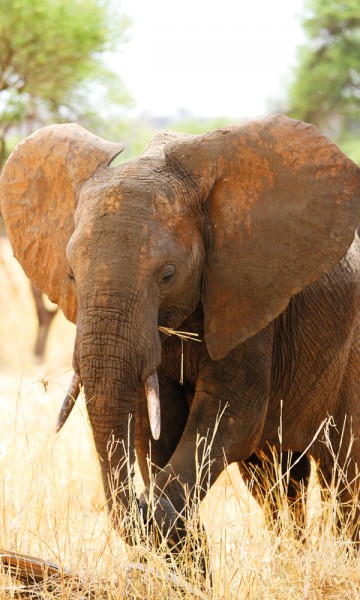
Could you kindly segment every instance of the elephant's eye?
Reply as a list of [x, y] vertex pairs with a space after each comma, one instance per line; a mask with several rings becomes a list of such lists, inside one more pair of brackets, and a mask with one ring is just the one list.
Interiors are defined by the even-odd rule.
[[161, 275], [161, 282], [165, 284], [166, 284], [172, 281], [174, 277], [175, 273], [175, 267], [172, 265], [167, 265], [164, 269]]
[[70, 281], [75, 281], [75, 277], [73, 272], [72, 269], [69, 268], [68, 271], [68, 279], [72, 280]]

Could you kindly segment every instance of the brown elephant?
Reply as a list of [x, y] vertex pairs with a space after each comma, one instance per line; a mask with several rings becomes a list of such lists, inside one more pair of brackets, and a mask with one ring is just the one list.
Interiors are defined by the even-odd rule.
[[48, 308], [45, 304], [44, 294], [42, 292], [38, 287], [31, 283], [30, 288], [34, 302], [38, 321], [38, 328], [34, 348], [34, 356], [37, 361], [40, 362], [44, 361], [45, 352], [51, 324], [58, 311], [58, 307]]
[[[110, 474], [116, 478], [118, 503], [127, 507], [127, 488], [120, 486], [129, 471], [124, 464], [124, 448], [129, 441], [130, 463], [134, 463], [136, 453], [145, 483], [150, 484], [146, 458], [151, 444], [151, 460], [157, 466], [156, 491], [160, 499], [159, 519], [169, 523], [185, 506], [183, 483], [191, 493], [196, 480], [196, 440], [212, 433], [218, 414], [223, 412], [212, 445], [210, 486], [227, 463], [255, 460], [260, 451], [279, 444], [278, 431], [282, 409], [282, 450], [305, 451], [323, 419], [330, 413], [341, 427], [345, 417], [351, 418], [353, 430], [360, 432], [359, 391], [359, 238], [353, 233], [360, 218], [360, 170], [339, 149], [313, 126], [279, 116], [192, 136], [169, 133], [157, 135], [138, 159], [111, 168], [112, 159], [123, 150], [122, 145], [107, 142], [72, 124], [44, 127], [17, 146], [5, 166], [1, 180], [1, 208], [14, 252], [30, 279], [78, 326], [73, 363], [75, 374], [62, 414], [66, 416], [82, 384], [107, 496], [111, 496]], [[184, 382], [179, 384], [181, 341], [158, 332], [160, 326], [198, 333], [202, 342], [184, 344]], [[326, 478], [331, 477], [331, 459], [326, 447], [317, 441], [310, 447]], [[360, 441], [355, 441], [348, 475], [351, 480], [360, 462]], [[294, 479], [307, 478], [309, 461], [303, 458], [294, 470]], [[339, 450], [339, 461], [345, 461], [346, 443]], [[332, 442], [336, 450], [340, 438], [334, 428]]]

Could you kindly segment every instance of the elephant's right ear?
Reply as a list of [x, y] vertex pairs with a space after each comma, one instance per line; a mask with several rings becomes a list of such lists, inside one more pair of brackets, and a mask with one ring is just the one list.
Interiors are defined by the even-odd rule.
[[75, 322], [77, 311], [77, 300], [73, 285], [68, 276], [68, 267], [66, 257], [66, 246], [74, 230], [74, 215], [79, 189], [91, 176], [101, 169], [107, 167], [111, 162], [125, 147], [121, 144], [108, 142], [92, 134], [76, 124], [65, 124], [45, 127], [19, 143], [5, 164], [0, 180], [0, 194], [1, 210], [7, 231], [15, 256], [30, 279], [49, 296], [51, 300], [59, 305], [68, 319]]
[[165, 148], [165, 156], [170, 167], [183, 176], [187, 186], [189, 181], [202, 201], [204, 220], [206, 256], [203, 278], [204, 336], [210, 356], [215, 360], [221, 359], [236, 346], [265, 327], [285, 309], [291, 297], [332, 268], [343, 257], [353, 240], [355, 228], [360, 221], [360, 169], [313, 126], [280, 115], [262, 120], [222, 129], [172, 143]]

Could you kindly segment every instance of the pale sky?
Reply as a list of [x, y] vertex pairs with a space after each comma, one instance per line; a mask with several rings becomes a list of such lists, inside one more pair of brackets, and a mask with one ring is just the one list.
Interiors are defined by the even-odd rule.
[[137, 112], [150, 112], [156, 115], [174, 114], [178, 109], [186, 109], [196, 116], [258, 117], [267, 113], [269, 99], [282, 97], [291, 67], [295, 62], [296, 48], [304, 40], [300, 22], [303, 11], [304, 0], [121, 0], [122, 10], [133, 19], [130, 42], [123, 47], [118, 66], [121, 75], [137, 104]]

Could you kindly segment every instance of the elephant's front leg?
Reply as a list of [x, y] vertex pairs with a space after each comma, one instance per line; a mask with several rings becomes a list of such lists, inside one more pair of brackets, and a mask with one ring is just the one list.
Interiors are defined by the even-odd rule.
[[[253, 453], [261, 436], [267, 408], [270, 386], [271, 353], [273, 328], [270, 326], [235, 349], [223, 360], [215, 362], [208, 357], [204, 359], [200, 368], [195, 395], [184, 432], [177, 447], [165, 469], [156, 477], [156, 490], [159, 497], [159, 520], [164, 519], [164, 523], [170, 523], [176, 513], [183, 515], [187, 496], [191, 498], [197, 489], [201, 499], [224, 468], [224, 458], [229, 463], [245, 459]], [[199, 474], [199, 468], [208, 450], [203, 472]], [[183, 530], [180, 518], [177, 527]]]

